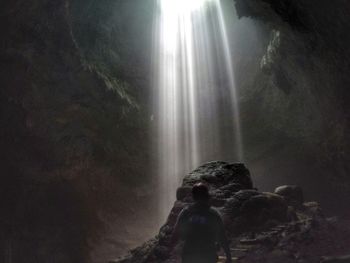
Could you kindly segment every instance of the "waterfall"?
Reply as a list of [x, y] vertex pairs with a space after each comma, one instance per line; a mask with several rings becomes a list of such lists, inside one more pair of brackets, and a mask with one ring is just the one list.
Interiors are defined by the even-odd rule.
[[154, 93], [155, 117], [157, 136], [157, 169], [160, 199], [160, 210], [163, 221], [175, 199], [176, 191], [184, 175], [204, 162], [218, 159], [232, 161], [242, 161], [243, 151], [239, 113], [238, 96], [235, 83], [234, 70], [232, 61], [233, 55], [231, 51], [228, 32], [221, 0], [158, 0], [158, 8], [155, 26], [154, 43], [154, 51], [155, 89]]

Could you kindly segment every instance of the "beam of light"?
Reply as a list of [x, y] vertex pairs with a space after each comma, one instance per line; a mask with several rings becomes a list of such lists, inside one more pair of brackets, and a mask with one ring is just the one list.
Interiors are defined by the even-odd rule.
[[158, 144], [158, 171], [161, 220], [167, 216], [175, 197], [177, 188], [181, 183], [183, 176], [203, 162], [219, 159], [231, 161], [241, 161], [243, 157], [243, 151], [240, 128], [238, 97], [236, 89], [229, 39], [226, 28], [224, 14], [219, 0], [158, 0], [159, 13], [156, 18], [154, 43], [155, 77], [155, 110]]
[[201, 9], [206, 3], [211, 1], [213, 0], [165, 0], [161, 0], [160, 2], [160, 6], [164, 14], [169, 14], [166, 12], [172, 13], [176, 15], [183, 14], [189, 14], [194, 11]]
[[216, 0], [215, 2], [217, 9], [218, 14], [219, 26], [221, 32], [222, 40], [222, 44], [227, 72], [229, 81], [231, 97], [232, 101], [233, 116], [233, 120], [235, 124], [234, 126], [235, 132], [234, 130], [235, 135], [237, 151], [238, 159], [239, 161], [243, 161], [243, 145], [241, 131], [240, 117], [239, 108], [238, 98], [235, 80], [232, 60], [231, 59], [231, 51], [229, 46], [229, 42], [226, 28], [225, 23], [223, 12], [220, 2], [220, 0]]

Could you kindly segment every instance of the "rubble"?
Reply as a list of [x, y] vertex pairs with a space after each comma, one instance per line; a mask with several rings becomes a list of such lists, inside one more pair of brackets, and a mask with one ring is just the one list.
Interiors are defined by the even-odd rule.
[[[213, 205], [222, 215], [231, 247], [234, 262], [250, 263], [267, 262], [285, 263], [292, 262], [306, 263], [331, 262], [349, 262], [347, 261], [333, 261], [339, 259], [332, 259], [323, 256], [343, 255], [350, 251], [350, 224], [334, 218], [326, 218], [317, 202], [304, 202], [302, 189], [298, 186], [285, 186], [277, 187], [274, 193], [260, 192], [253, 186], [249, 171], [243, 164], [230, 164], [223, 162], [210, 162], [199, 167], [184, 178], [183, 184], [177, 191], [177, 198], [167, 220], [156, 237], [138, 248], [131, 251], [126, 257], [109, 263], [173, 263], [180, 262], [179, 256], [181, 249], [181, 243], [174, 248], [170, 247], [170, 240], [175, 222], [180, 211], [192, 202], [191, 193], [191, 188], [195, 183], [203, 182], [208, 185]], [[219, 262], [224, 262], [224, 256], [220, 253]]]

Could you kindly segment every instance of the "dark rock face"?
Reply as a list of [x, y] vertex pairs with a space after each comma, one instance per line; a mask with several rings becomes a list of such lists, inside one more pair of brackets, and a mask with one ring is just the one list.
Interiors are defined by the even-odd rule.
[[[349, 2], [341, 0], [334, 1], [320, 0], [301, 1], [295, 0], [278, 1], [274, 0], [234, 0], [239, 16], [252, 18], [262, 22], [264, 30], [270, 30], [270, 40], [260, 58], [261, 70], [254, 79], [256, 84], [252, 84], [253, 95], [241, 112], [253, 108], [253, 123], [262, 123], [257, 137], [250, 129], [244, 131], [248, 143], [253, 140], [255, 148], [260, 143], [264, 153], [272, 152], [267, 159], [263, 153], [260, 162], [264, 165], [267, 175], [263, 181], [267, 181], [273, 176], [281, 178], [281, 174], [287, 174], [289, 169], [294, 179], [288, 181], [293, 184], [297, 183], [309, 188], [328, 209], [334, 209], [336, 213], [342, 212], [349, 214], [347, 207], [336, 200], [343, 199], [350, 200], [349, 181], [350, 161], [348, 152], [350, 139], [347, 131], [350, 127], [349, 117], [350, 113], [346, 101], [349, 101], [350, 67], [350, 38], [348, 33], [350, 29]], [[277, 179], [269, 183], [279, 185], [281, 181]], [[276, 168], [276, 163], [283, 163], [283, 167]], [[324, 195], [331, 188], [332, 196]], [[318, 180], [317, 186], [311, 182]], [[250, 162], [253, 170], [256, 165]], [[295, 164], [289, 160], [298, 160]], [[259, 186], [264, 182], [256, 182]], [[250, 147], [245, 145], [247, 152]]]
[[251, 16], [256, 17], [261, 19], [275, 22], [279, 19], [289, 24], [294, 28], [301, 30], [306, 30], [307, 22], [307, 17], [303, 9], [303, 5], [297, 3], [299, 2], [291, 0], [282, 2], [275, 0], [262, 0], [258, 1], [254, 0], [250, 0], [246, 1], [242, 0], [235, 0], [236, 4], [237, 11], [239, 16]]
[[[297, 257], [300, 262], [319, 262], [321, 256], [332, 252], [332, 243], [338, 238], [346, 243], [350, 241], [350, 229], [339, 224], [336, 220], [323, 218], [318, 203], [314, 202], [304, 203], [301, 208], [299, 203], [292, 202], [290, 196], [284, 197], [285, 193], [300, 193], [301, 189], [296, 186], [284, 186], [277, 189], [275, 193], [262, 193], [254, 189], [248, 169], [242, 164], [230, 164], [223, 162], [210, 162], [199, 167], [184, 178], [183, 185], [177, 190], [177, 200], [174, 205], [167, 220], [156, 237], [140, 247], [133, 250], [126, 257], [110, 262], [121, 263], [136, 263], [180, 262], [181, 244], [174, 248], [170, 248], [170, 240], [176, 219], [181, 210], [192, 202], [191, 196], [191, 186], [199, 182], [204, 182], [209, 186], [212, 204], [222, 215], [231, 244], [233, 256], [239, 258], [241, 262], [253, 263], [258, 262], [295, 262], [291, 257]], [[334, 236], [329, 236], [330, 228], [334, 228]], [[327, 236], [330, 239], [326, 242], [322, 239]], [[326, 246], [325, 251], [321, 250]]]
[[[148, 205], [141, 200], [151, 201], [147, 198], [138, 198], [137, 193], [130, 195], [130, 189], [148, 194], [143, 188], [148, 180], [140, 160], [147, 160], [146, 121], [135, 105], [126, 91], [113, 89], [120, 72], [114, 78], [105, 75], [94, 67], [94, 63], [84, 61], [82, 51], [78, 45], [74, 29], [77, 18], [73, 12], [72, 7], [83, 6], [87, 9], [79, 10], [82, 21], [88, 22], [84, 16], [92, 1], [59, 1], [35, 0], [31, 1], [5, 0], [2, 4], [0, 19], [1, 37], [0, 64], [0, 165], [1, 169], [0, 204], [1, 215], [0, 224], [0, 262], [46, 262], [85, 263], [90, 262], [92, 252], [106, 232], [116, 231], [119, 235], [111, 235], [112, 242], [104, 241], [104, 247], [111, 247], [113, 251], [129, 246], [124, 241], [128, 235], [122, 222], [134, 214], [129, 206], [138, 207], [138, 212]], [[87, 43], [92, 44], [96, 38], [93, 36]], [[124, 201], [124, 196], [128, 196], [128, 205]], [[94, 22], [94, 26], [98, 27], [102, 24]], [[114, 239], [120, 235], [122, 241]], [[108, 1], [103, 2], [108, 9]], [[129, 80], [124, 76], [123, 83]]]

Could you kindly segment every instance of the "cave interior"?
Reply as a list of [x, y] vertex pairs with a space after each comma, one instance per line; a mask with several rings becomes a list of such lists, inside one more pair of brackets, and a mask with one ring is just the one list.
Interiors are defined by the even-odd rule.
[[[154, 90], [152, 62], [154, 15], [157, 11], [157, 0], [57, 0], [3, 0], [0, 15], [1, 26], [0, 73], [0, 144], [1, 181], [0, 190], [0, 258], [3, 263], [35, 262], [80, 263], [101, 263], [120, 256], [154, 236], [162, 224], [157, 215], [157, 177], [154, 171], [156, 155], [153, 145], [159, 143], [152, 130], [155, 114], [151, 95]], [[250, 171], [255, 187], [262, 191], [272, 191], [279, 185], [297, 185], [303, 188], [305, 199], [319, 201], [325, 214], [349, 219], [350, 185], [349, 133], [350, 41], [350, 3], [346, 0], [310, 0], [305, 2], [294, 0], [222, 0], [223, 4], [231, 7], [223, 11], [234, 21], [233, 26], [227, 28], [228, 33], [237, 37], [230, 39], [230, 46], [235, 50], [234, 68], [239, 96], [241, 125], [245, 154], [244, 163]], [[230, 161], [230, 150], [219, 155], [226, 161]], [[221, 116], [219, 120], [223, 126], [230, 116]]]

